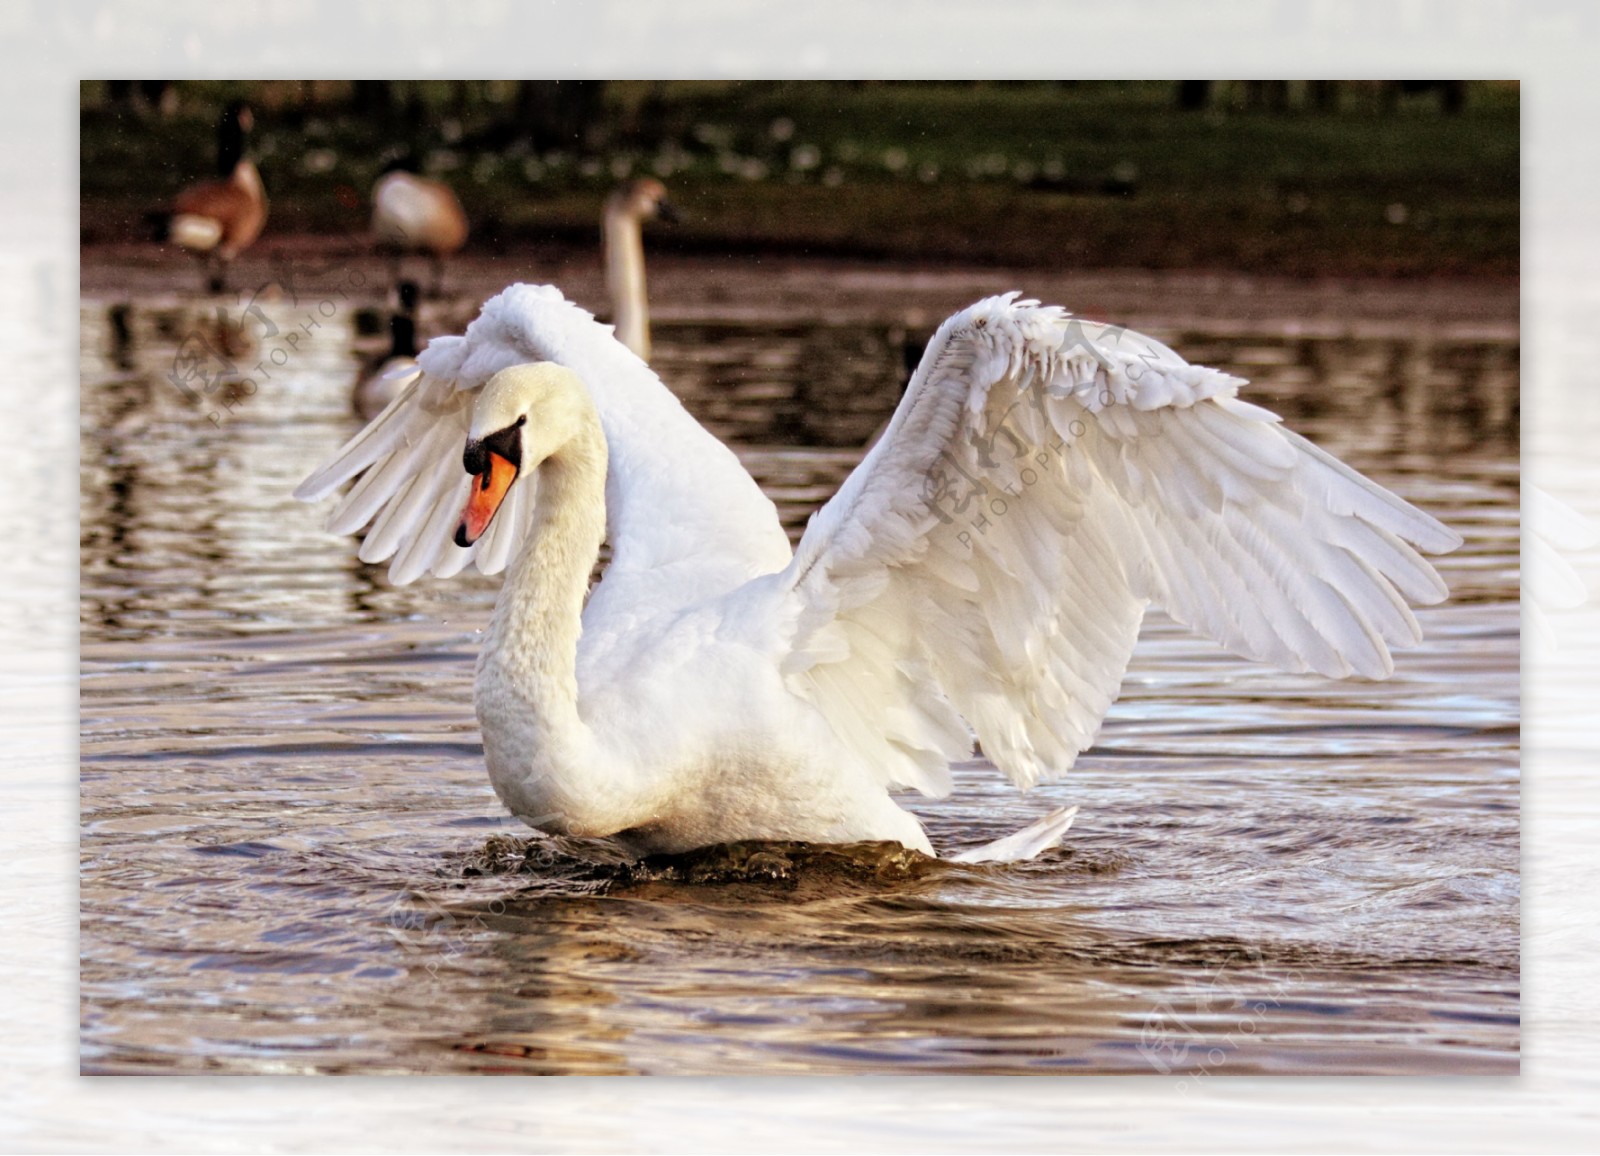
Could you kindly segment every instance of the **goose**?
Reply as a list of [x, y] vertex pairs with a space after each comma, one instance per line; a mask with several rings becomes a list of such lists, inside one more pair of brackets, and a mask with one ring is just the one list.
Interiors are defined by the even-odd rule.
[[[889, 841], [932, 855], [930, 838], [893, 792], [949, 793], [952, 762], [981, 753], [1020, 788], [1060, 777], [1090, 745], [1116, 695], [1149, 604], [1240, 655], [1290, 671], [1382, 679], [1395, 669], [1390, 649], [1421, 640], [1409, 603], [1436, 604], [1448, 589], [1423, 554], [1453, 550], [1461, 536], [1353, 470], [1238, 395], [1242, 379], [1189, 363], [1159, 341], [1006, 293], [953, 314], [933, 336], [888, 430], [791, 546], [773, 505], [732, 452], [692, 418], [644, 362], [552, 286], [514, 285], [487, 302], [464, 334], [433, 339], [397, 400], [294, 491], [314, 502], [361, 475], [330, 515], [330, 531], [350, 534], [371, 522], [358, 556], [390, 565], [393, 583], [476, 569], [506, 575], [477, 660], [474, 701], [491, 784], [511, 813], [542, 832], [613, 840], [632, 854], [669, 853], [735, 840]], [[1073, 816], [1063, 807], [1016, 832], [952, 857], [974, 862], [1027, 859], [1058, 843]], [[589, 576], [604, 538], [613, 557], [592, 590]]]
[[221, 179], [196, 184], [183, 189], [174, 201], [171, 213], [165, 216], [165, 239], [205, 258], [208, 289], [215, 294], [224, 290], [226, 267], [259, 237], [267, 220], [268, 205], [259, 171], [245, 154], [245, 142], [253, 124], [253, 113], [248, 105], [236, 100], [228, 105], [218, 125], [218, 172]]
[[653, 178], [641, 178], [620, 187], [606, 200], [603, 216], [603, 235], [606, 284], [612, 301], [614, 326], [618, 340], [645, 361], [651, 356], [642, 241], [642, 222], [648, 218], [671, 222], [677, 220], [677, 213], [660, 181]]
[[464, 246], [469, 230], [467, 218], [454, 191], [442, 182], [418, 176], [409, 158], [402, 158], [389, 163], [373, 186], [371, 226], [380, 246], [390, 253], [392, 280], [398, 281], [400, 260], [406, 252], [422, 252], [430, 258], [433, 274], [430, 293], [437, 298], [443, 291], [443, 260]]
[[387, 352], [367, 364], [358, 378], [352, 397], [353, 409], [363, 420], [371, 421], [398, 395], [400, 385], [414, 375], [416, 368], [416, 313], [418, 302], [418, 288], [415, 282], [407, 280], [398, 283], [398, 307], [389, 320], [390, 346]]

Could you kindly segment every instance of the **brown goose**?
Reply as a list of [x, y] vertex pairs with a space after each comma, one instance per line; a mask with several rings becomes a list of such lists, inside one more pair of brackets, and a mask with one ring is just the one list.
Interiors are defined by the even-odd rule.
[[224, 290], [227, 265], [259, 238], [267, 219], [268, 205], [258, 168], [244, 155], [247, 134], [253, 126], [253, 114], [248, 105], [235, 100], [225, 110], [218, 126], [218, 171], [222, 178], [189, 186], [179, 193], [166, 220], [165, 239], [204, 258], [209, 291], [216, 293]]

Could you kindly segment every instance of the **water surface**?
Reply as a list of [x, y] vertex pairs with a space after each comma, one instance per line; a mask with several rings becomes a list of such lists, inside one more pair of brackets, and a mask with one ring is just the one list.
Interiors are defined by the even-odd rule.
[[[1067, 802], [1083, 808], [1065, 848], [1031, 864], [1001, 868], [927, 863], [888, 849], [743, 848], [632, 869], [562, 842], [528, 841], [488, 788], [471, 707], [472, 660], [499, 583], [473, 574], [395, 589], [289, 492], [356, 427], [347, 394], [377, 316], [355, 292], [313, 319], [320, 300], [264, 300], [240, 333], [239, 305], [168, 296], [82, 301], [82, 1061], [86, 1072], [848, 1073], [853, 1072], [1514, 1073], [1519, 1041], [1518, 350], [1514, 327], [1412, 322], [1299, 330], [1270, 322], [1145, 327], [1186, 355], [1252, 379], [1247, 396], [1466, 534], [1467, 546], [1441, 564], [1453, 599], [1419, 613], [1427, 638], [1384, 684], [1283, 675], [1231, 658], [1153, 614], [1100, 740], [1066, 780], [1021, 796], [981, 760], [960, 767], [951, 799], [908, 799], [941, 848], [983, 843]], [[702, 315], [657, 327], [656, 366], [693, 412], [735, 447], [796, 535], [895, 405], [916, 323], [839, 321], [819, 278], [810, 322], [792, 299], [779, 317]], [[433, 325], [457, 325], [471, 305], [434, 306]]]

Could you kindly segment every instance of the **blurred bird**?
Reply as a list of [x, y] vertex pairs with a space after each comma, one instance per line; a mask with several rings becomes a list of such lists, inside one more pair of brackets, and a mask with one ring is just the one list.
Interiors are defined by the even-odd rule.
[[665, 187], [655, 178], [641, 178], [620, 187], [607, 199], [603, 218], [606, 282], [612, 301], [616, 337], [643, 360], [649, 360], [650, 344], [641, 224], [646, 218], [672, 222], [679, 219], [675, 208], [667, 199]]
[[391, 315], [389, 325], [391, 340], [389, 351], [366, 363], [358, 380], [352, 399], [354, 411], [364, 420], [369, 421], [383, 411], [403, 389], [417, 370], [416, 313], [418, 302], [418, 287], [413, 281], [401, 281], [398, 287], [398, 309]]
[[233, 101], [225, 109], [218, 126], [217, 173], [222, 179], [192, 185], [180, 192], [170, 213], [158, 214], [160, 238], [204, 257], [208, 288], [213, 294], [224, 290], [226, 266], [260, 236], [267, 218], [268, 204], [257, 167], [245, 155], [246, 138], [253, 125], [253, 112], [245, 102]]
[[430, 294], [440, 296], [443, 288], [443, 260], [464, 246], [469, 230], [467, 218], [457, 197], [450, 187], [438, 181], [418, 176], [411, 158], [403, 157], [390, 163], [373, 187], [371, 224], [380, 246], [389, 252], [391, 267], [391, 279], [398, 282], [402, 257], [409, 252], [425, 253], [430, 259], [433, 273]]

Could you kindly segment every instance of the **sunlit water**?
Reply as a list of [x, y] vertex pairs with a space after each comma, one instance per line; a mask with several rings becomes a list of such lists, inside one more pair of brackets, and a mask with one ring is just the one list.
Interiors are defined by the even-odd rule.
[[[1153, 614], [1100, 740], [1066, 780], [1021, 796], [982, 761], [959, 768], [951, 799], [906, 799], [945, 849], [989, 841], [1066, 802], [1083, 808], [1064, 849], [1024, 866], [963, 868], [884, 848], [735, 847], [678, 861], [627, 865], [597, 849], [536, 839], [505, 815], [487, 783], [471, 706], [472, 661], [499, 582], [472, 575], [395, 589], [289, 491], [356, 428], [348, 393], [375, 319], [354, 295], [309, 321], [320, 301], [268, 301], [240, 335], [237, 303], [219, 325], [212, 301], [86, 299], [82, 307], [82, 1057], [89, 1072], [520, 1072], [524, 1073], [1165, 1072], [1185, 1078], [1258, 1072], [1514, 1072], [1519, 1028], [1518, 351], [1514, 327], [1391, 326], [1378, 336], [1331, 327], [1298, 336], [1274, 325], [1151, 329], [1183, 354], [1253, 379], [1248, 396], [1465, 533], [1467, 546], [1442, 563], [1453, 600], [1419, 614], [1427, 636], [1384, 684], [1281, 675], [1230, 657]], [[791, 307], [779, 324], [732, 317], [657, 327], [655, 365], [694, 413], [737, 448], [795, 533], [837, 486], [898, 397], [906, 353], [904, 327], [797, 323]], [[432, 317], [441, 328], [471, 315], [460, 302]]]

